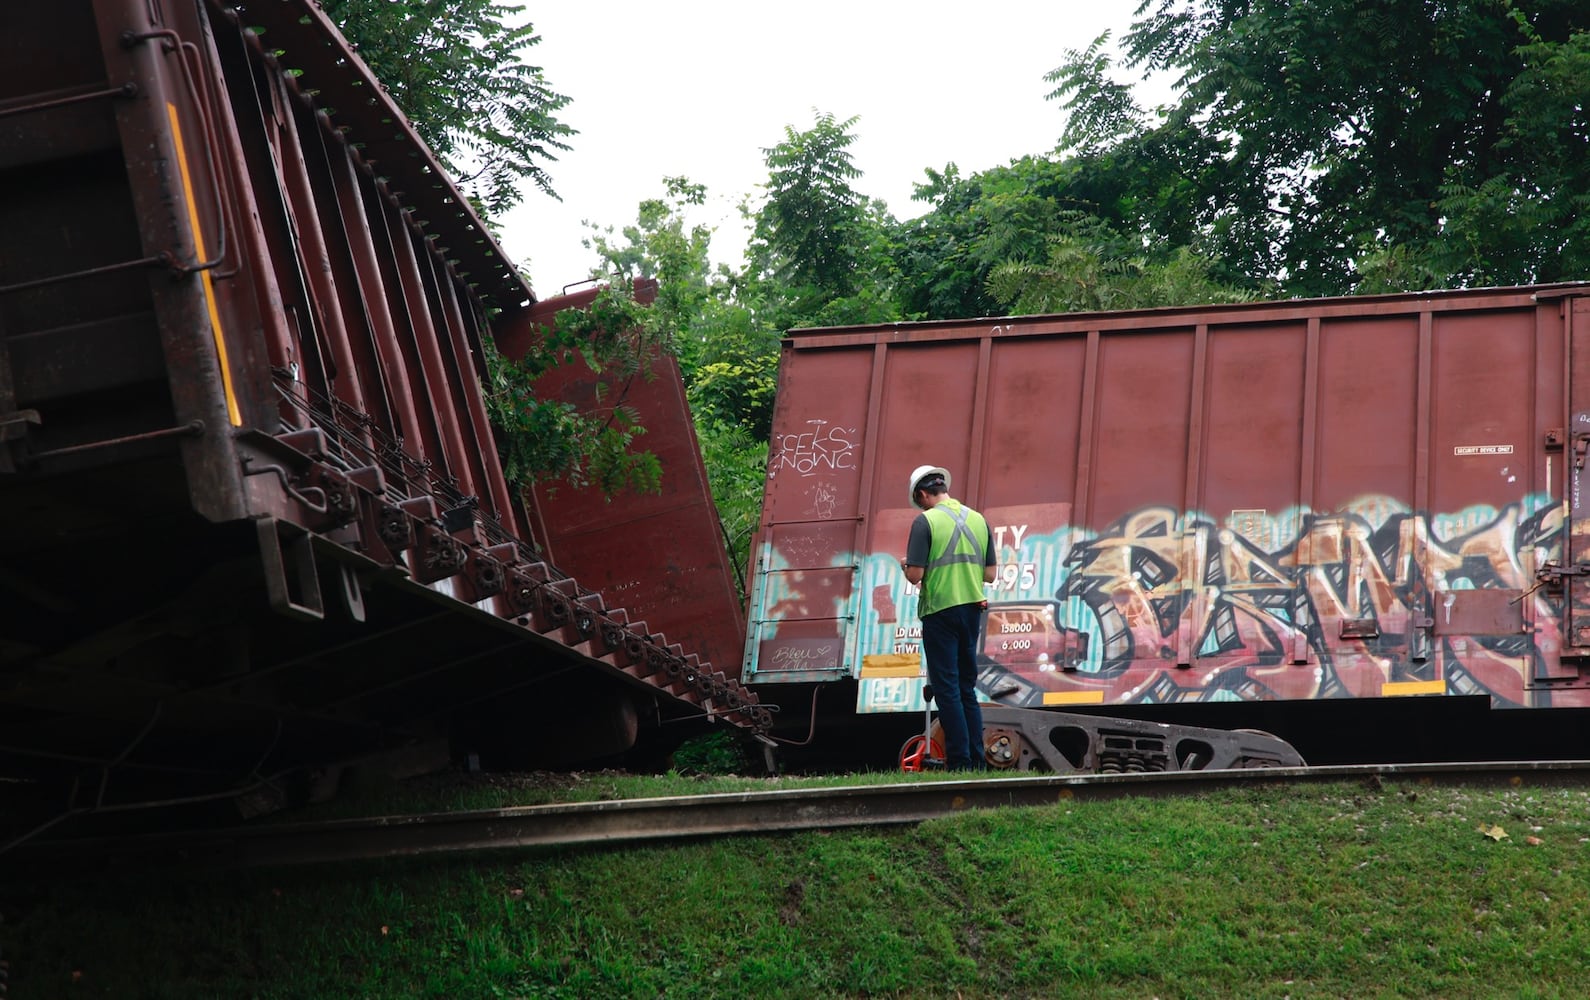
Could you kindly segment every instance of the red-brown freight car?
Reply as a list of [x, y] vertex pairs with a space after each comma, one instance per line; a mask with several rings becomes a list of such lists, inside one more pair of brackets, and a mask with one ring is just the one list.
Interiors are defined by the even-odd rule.
[[[919, 681], [887, 656], [917, 650], [916, 596], [899, 569], [911, 518], [907, 476], [924, 462], [950, 469], [953, 493], [987, 515], [999, 556], [981, 647], [980, 691], [993, 702], [1244, 726], [1258, 720], [1309, 747], [1309, 758], [1404, 753], [1412, 729], [1376, 737], [1369, 729], [1400, 724], [1413, 699], [1569, 712], [1590, 704], [1590, 501], [1582, 496], [1590, 428], [1590, 285], [1559, 286], [793, 331], [784, 344], [760, 536], [756, 542], [743, 679], [767, 693], [842, 680], [855, 714], [923, 711]], [[1307, 736], [1282, 706], [1353, 705], [1329, 718], [1338, 735]], [[1489, 757], [1507, 753], [1494, 745], [1459, 751]], [[1583, 739], [1554, 749], [1583, 756]]]
[[[584, 365], [562, 365], [544, 374], [535, 385], [538, 393], [586, 411], [624, 406], [636, 410], [648, 432], [640, 443], [655, 454], [666, 473], [657, 493], [607, 496], [596, 486], [574, 487], [563, 481], [537, 482], [528, 512], [535, 541], [559, 566], [578, 567], [580, 580], [601, 592], [605, 600], [636, 608], [647, 620], [661, 625], [667, 636], [737, 679], [744, 636], [743, 610], [732, 573], [677, 361], [667, 353], [655, 352], [645, 369], [604, 384]], [[519, 321], [497, 325], [497, 347], [507, 357], [519, 357], [560, 311], [588, 307], [599, 293], [594, 287], [544, 300], [521, 314]], [[637, 290], [642, 302], [655, 296], [656, 282], [642, 281]]]
[[[511, 750], [532, 761], [559, 762], [667, 746], [678, 721], [711, 717], [756, 733], [771, 721], [754, 694], [666, 633], [674, 617], [646, 560], [631, 562], [621, 609], [532, 542], [528, 524], [548, 520], [504, 481], [479, 387], [482, 338], [524, 323], [535, 297], [377, 82], [311, 0], [65, 0], [0, 8], [0, 516], [0, 792], [45, 788], [62, 809], [81, 806], [60, 792], [91, 774], [100, 808], [152, 789], [208, 796], [268, 785], [271, 776], [368, 753], [443, 746]], [[634, 513], [623, 499], [603, 508], [619, 531]], [[723, 566], [721, 547], [696, 558]]]

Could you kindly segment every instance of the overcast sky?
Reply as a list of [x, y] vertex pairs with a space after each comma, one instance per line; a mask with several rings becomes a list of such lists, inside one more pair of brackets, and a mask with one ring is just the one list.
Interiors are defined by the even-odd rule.
[[911, 201], [912, 185], [925, 179], [924, 170], [955, 162], [965, 175], [1054, 147], [1064, 120], [1043, 76], [1107, 28], [1119, 40], [1139, 0], [915, 0], [805, 0], [795, 3], [713, 0], [607, 0], [593, 5], [522, 0], [541, 40], [528, 54], [557, 92], [573, 98], [559, 118], [580, 132], [549, 169], [561, 203], [533, 189], [503, 227], [504, 247], [517, 263], [528, 264], [537, 296], [545, 298], [584, 278], [596, 258], [581, 246], [585, 220], [616, 228], [631, 223], [642, 200], [663, 195], [662, 178], [679, 174], [707, 187], [710, 205], [699, 221], [715, 227], [714, 259], [736, 262], [744, 239], [735, 206], [768, 176], [762, 150], [783, 140], [786, 126], [809, 130], [816, 109], [842, 120], [859, 115], [850, 152], [863, 177], [853, 183], [861, 194], [884, 200], [898, 219], [920, 216], [927, 206]]

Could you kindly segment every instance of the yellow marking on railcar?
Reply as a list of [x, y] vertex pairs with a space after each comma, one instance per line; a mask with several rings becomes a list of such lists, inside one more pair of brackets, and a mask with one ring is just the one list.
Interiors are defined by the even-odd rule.
[[913, 678], [922, 676], [921, 654], [917, 653], [892, 653], [888, 654], [864, 654], [860, 677], [869, 679], [876, 678]]
[[[242, 421], [231, 376], [228, 356], [211, 275], [208, 269], [199, 271], [221, 372], [229, 419], [234, 426], [241, 426]], [[202, 263], [208, 256], [203, 235], [177, 109], [174, 104], [167, 102], [167, 108], [175, 145], [197, 260]]]
[[1429, 681], [1388, 682], [1383, 685], [1381, 691], [1382, 695], [1389, 696], [1418, 695], [1423, 694], [1446, 694], [1446, 683], [1444, 679], [1438, 679]]
[[1074, 692], [1045, 692], [1043, 698], [1043, 705], [1094, 704], [1103, 704], [1105, 699], [1105, 693], [1101, 691], [1076, 691]]

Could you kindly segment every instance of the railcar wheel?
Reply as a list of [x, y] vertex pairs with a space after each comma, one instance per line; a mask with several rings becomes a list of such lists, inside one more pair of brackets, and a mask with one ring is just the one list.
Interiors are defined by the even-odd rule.
[[909, 738], [902, 747], [899, 760], [902, 772], [911, 773], [923, 772], [935, 763], [942, 764], [944, 757], [943, 747], [937, 742], [929, 740], [926, 736], [918, 734]]

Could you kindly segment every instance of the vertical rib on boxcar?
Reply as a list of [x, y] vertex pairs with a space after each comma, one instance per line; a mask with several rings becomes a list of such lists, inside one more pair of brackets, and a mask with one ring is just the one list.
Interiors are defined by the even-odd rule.
[[9, 58], [0, 65], [0, 575], [0, 762], [31, 781], [113, 764], [119, 788], [237, 789], [280, 770], [451, 738], [513, 750], [541, 763], [590, 758], [657, 741], [661, 722], [709, 716], [755, 732], [769, 715], [736, 681], [704, 676], [697, 659], [661, 634], [644, 630], [527, 545], [523, 508], [504, 481], [477, 381], [489, 314], [525, 311], [534, 297], [428, 151], [314, 3], [280, 0], [238, 8], [226, 2], [87, 1], [6, 6], [0, 20]]

